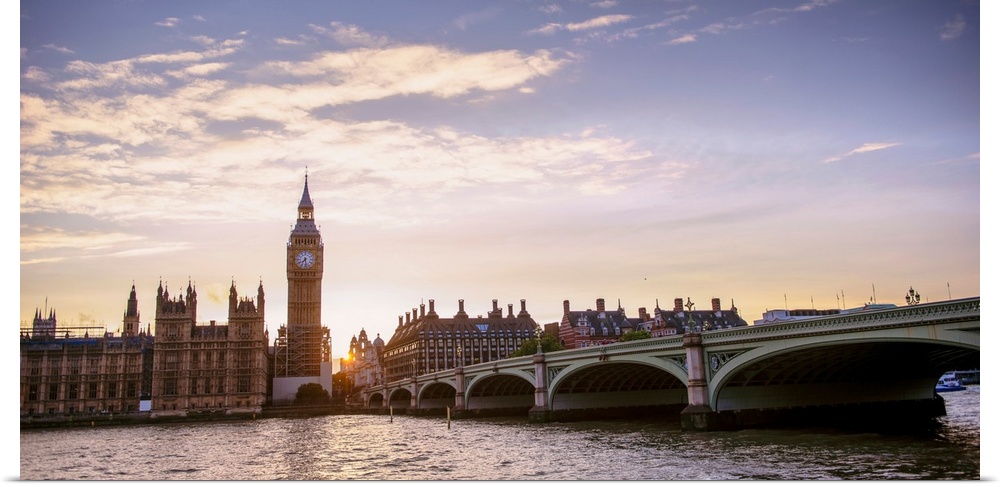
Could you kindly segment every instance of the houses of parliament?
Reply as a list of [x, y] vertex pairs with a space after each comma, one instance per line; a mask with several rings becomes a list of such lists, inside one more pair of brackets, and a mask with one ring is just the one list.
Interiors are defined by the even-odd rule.
[[[83, 415], [135, 413], [155, 418], [213, 417], [217, 415], [251, 416], [263, 412], [264, 407], [292, 404], [301, 385], [315, 383], [334, 396], [330, 329], [321, 323], [324, 246], [315, 217], [306, 174], [295, 222], [286, 244], [287, 320], [271, 338], [265, 324], [266, 292], [262, 281], [251, 296], [241, 296], [234, 281], [229, 288], [227, 322], [197, 323], [198, 291], [192, 283], [174, 294], [161, 283], [156, 290], [153, 328], [141, 326], [136, 287], [132, 285], [123, 314], [122, 333], [117, 336], [99, 327], [59, 327], [54, 309], [37, 310], [30, 327], [22, 326], [20, 334], [20, 410], [22, 422]], [[564, 300], [562, 321], [540, 326], [529, 313], [523, 298], [518, 313], [510, 302], [505, 313], [495, 298], [485, 315], [466, 313], [464, 300], [458, 299], [458, 312], [452, 316], [438, 315], [433, 298], [399, 316], [393, 336], [386, 342], [378, 335], [370, 342], [364, 329], [351, 341], [347, 358], [340, 361], [347, 392], [455, 367], [509, 358], [541, 333], [557, 337], [560, 347], [571, 349], [614, 343], [631, 330], [644, 330], [654, 337], [684, 332], [684, 316], [680, 298], [676, 298], [673, 311], [656, 306], [652, 315], [640, 307], [638, 317], [627, 317], [624, 308], [606, 309], [604, 299], [596, 300], [596, 310], [573, 311]], [[691, 311], [707, 327], [746, 326], [735, 306], [723, 311], [719, 298], [712, 298], [712, 311]]]
[[97, 327], [59, 327], [55, 310], [37, 310], [30, 328], [20, 329], [20, 410], [22, 419], [83, 414], [114, 414], [147, 412], [151, 418], [208, 414], [259, 414], [265, 404], [291, 403], [300, 385], [317, 382], [328, 392], [332, 392], [332, 365], [329, 329], [320, 323], [324, 256], [322, 239], [314, 218], [314, 207], [309, 194], [307, 174], [297, 209], [297, 217], [285, 250], [288, 297], [287, 322], [279, 328], [272, 343], [265, 325], [265, 291], [262, 281], [253, 296], [240, 296], [234, 281], [229, 290], [227, 323], [197, 323], [198, 293], [192, 284], [174, 295], [161, 283], [156, 292], [154, 329], [141, 328], [137, 292], [133, 283], [123, 314], [122, 333], [118, 336]]

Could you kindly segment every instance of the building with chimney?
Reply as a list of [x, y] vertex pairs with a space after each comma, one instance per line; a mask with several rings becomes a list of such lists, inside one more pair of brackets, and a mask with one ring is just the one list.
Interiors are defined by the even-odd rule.
[[452, 317], [440, 317], [435, 309], [435, 301], [430, 299], [426, 311], [424, 303], [410, 312], [401, 315], [393, 335], [385, 346], [383, 358], [385, 380], [389, 382], [418, 375], [454, 368], [459, 363], [466, 365], [493, 361], [506, 358], [519, 349], [523, 341], [534, 337], [538, 325], [526, 309], [526, 301], [521, 299], [519, 313], [514, 314], [513, 304], [508, 304], [506, 316], [493, 299], [492, 310], [485, 315], [470, 316], [466, 313], [463, 300], [458, 300], [458, 312]]
[[606, 310], [604, 298], [597, 298], [596, 309], [589, 309], [582, 311], [572, 311], [568, 300], [563, 301], [563, 317], [559, 325], [559, 342], [568, 349], [581, 348], [617, 342], [624, 333], [635, 330], [646, 330], [654, 337], [682, 334], [691, 326], [703, 331], [747, 325], [746, 321], [741, 318], [734, 304], [727, 310], [722, 310], [720, 298], [711, 298], [712, 309], [701, 311], [692, 308], [688, 311], [682, 298], [675, 298], [673, 310], [660, 309], [658, 302], [651, 316], [645, 307], [638, 308], [638, 318], [628, 318], [620, 304], [616, 310]]

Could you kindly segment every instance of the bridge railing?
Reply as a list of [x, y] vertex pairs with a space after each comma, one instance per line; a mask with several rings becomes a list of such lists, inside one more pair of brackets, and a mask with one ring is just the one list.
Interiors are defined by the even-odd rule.
[[980, 316], [980, 297], [962, 299], [878, 310], [864, 311], [840, 315], [827, 316], [769, 324], [703, 332], [703, 340], [715, 342], [737, 339], [742, 340], [751, 339], [756, 336], [785, 335], [797, 333], [817, 333], [827, 329], [868, 328], [883, 326], [899, 326], [912, 324], [916, 321], [960, 320]]

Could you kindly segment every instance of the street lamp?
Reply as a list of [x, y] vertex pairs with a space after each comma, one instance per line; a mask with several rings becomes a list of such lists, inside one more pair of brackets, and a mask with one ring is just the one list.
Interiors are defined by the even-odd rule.
[[541, 354], [542, 352], [541, 337], [543, 332], [541, 327], [538, 325], [536, 325], [535, 336], [536, 334], [536, 348], [537, 352], [535, 353]]
[[700, 332], [700, 330], [696, 329], [696, 323], [692, 311], [694, 307], [694, 304], [691, 300], [688, 296], [687, 301], [684, 306], [688, 309], [687, 332]]
[[913, 287], [911, 286], [908, 293], [905, 296], [906, 303], [909, 305], [915, 305], [919, 303], [921, 299], [919, 293], [914, 291]]

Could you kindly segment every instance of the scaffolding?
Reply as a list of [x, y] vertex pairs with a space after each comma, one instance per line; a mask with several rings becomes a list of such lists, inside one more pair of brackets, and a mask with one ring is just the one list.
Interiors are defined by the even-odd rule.
[[274, 343], [274, 377], [316, 377], [321, 375], [321, 363], [332, 363], [331, 341], [329, 328], [321, 325], [294, 325], [288, 326], [282, 325], [278, 330], [278, 334]]

